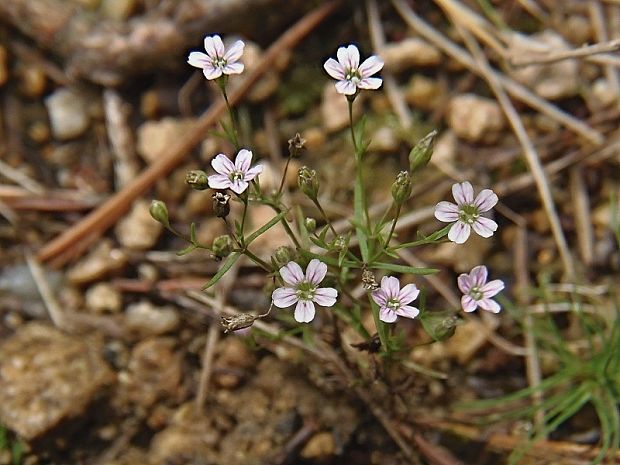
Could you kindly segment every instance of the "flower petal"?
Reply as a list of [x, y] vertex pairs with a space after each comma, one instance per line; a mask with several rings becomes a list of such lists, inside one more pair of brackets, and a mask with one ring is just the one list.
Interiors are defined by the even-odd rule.
[[341, 80], [336, 83], [335, 86], [338, 93], [346, 95], [352, 95], [356, 93], [357, 89], [356, 85], [352, 82], [348, 80]]
[[490, 189], [483, 189], [477, 196], [473, 204], [478, 208], [479, 212], [486, 212], [493, 208], [497, 204], [498, 200], [498, 196]]
[[483, 298], [487, 299], [496, 295], [503, 290], [505, 286], [503, 280], [494, 280], [489, 282], [482, 286], [480, 290], [483, 294]]
[[469, 313], [475, 311], [478, 305], [478, 302], [474, 300], [471, 296], [467, 295], [463, 295], [461, 299], [461, 304], [464, 311]]
[[325, 278], [327, 271], [327, 265], [319, 260], [317, 259], [312, 259], [309, 263], [306, 270], [305, 276], [305, 280], [311, 283], [316, 286]]
[[230, 188], [232, 184], [228, 176], [220, 174], [208, 176], [208, 184], [211, 189], [226, 189]]
[[398, 299], [402, 306], [408, 304], [417, 298], [420, 292], [415, 284], [406, 284], [400, 291], [398, 295]]
[[450, 222], [457, 221], [459, 217], [459, 207], [455, 204], [450, 202], [442, 201], [436, 204], [434, 215], [437, 220], [444, 222]]
[[187, 63], [195, 67], [200, 68], [204, 68], [206, 65], [211, 63], [210, 58], [205, 54], [201, 52], [195, 52], [190, 53], [188, 57]]
[[344, 80], [345, 76], [344, 68], [342, 66], [339, 62], [332, 58], [329, 58], [324, 64], [324, 68], [327, 73], [333, 78], [339, 80]]
[[239, 179], [235, 179], [231, 184], [230, 189], [237, 194], [241, 194], [242, 193], [248, 188], [249, 184], [249, 183], [244, 180]]
[[378, 305], [382, 307], [386, 306], [388, 298], [388, 296], [385, 290], [381, 288], [380, 288], [373, 291], [372, 291], [371, 295], [373, 299]]
[[452, 192], [458, 206], [472, 204], [474, 200], [474, 193], [472, 185], [468, 181], [461, 183], [457, 183], [452, 186]]
[[299, 300], [296, 294], [295, 289], [286, 287], [282, 287], [274, 290], [272, 294], [272, 299], [275, 306], [279, 308], [285, 308], [289, 307], [294, 304]]
[[483, 299], [478, 302], [478, 304], [483, 310], [489, 311], [493, 313], [499, 313], [501, 310], [501, 306], [495, 301], [491, 299]]
[[457, 279], [457, 283], [460, 291], [464, 294], [468, 294], [473, 286], [473, 283], [471, 278], [470, 275], [464, 273], [460, 275], [459, 275]]
[[379, 317], [381, 321], [388, 323], [393, 323], [397, 318], [397, 314], [392, 310], [386, 307], [381, 307]]
[[488, 271], [485, 265], [481, 265], [473, 268], [469, 274], [472, 284], [472, 286], [481, 287], [486, 283], [488, 275]]
[[280, 268], [279, 272], [281, 277], [286, 284], [291, 286], [295, 286], [304, 280], [304, 275], [302, 270], [300, 266], [294, 261], [290, 261], [289, 263]]
[[204, 42], [204, 46], [207, 53], [210, 57], [215, 58], [221, 58], [224, 56], [225, 50], [223, 43], [219, 35], [213, 35], [205, 37]]
[[235, 166], [230, 159], [223, 154], [218, 154], [211, 162], [212, 167], [217, 173], [222, 174], [228, 176], [231, 172], [235, 171]]
[[449, 240], [458, 244], [464, 243], [468, 238], [470, 236], [471, 228], [469, 225], [458, 220], [450, 229], [448, 235]]
[[245, 181], [250, 181], [260, 174], [263, 170], [263, 166], [260, 164], [258, 164], [246, 171], [244, 178]]
[[491, 237], [496, 229], [497, 231], [498, 226], [496, 222], [490, 219], [483, 217], [478, 217], [474, 222], [472, 226], [475, 232], [482, 237], [485, 238]]
[[397, 310], [395, 312], [397, 315], [408, 318], [412, 318], [412, 319], [418, 316], [420, 312], [419, 309], [415, 308], [416, 307], [406, 305], [406, 306], [401, 307]]
[[249, 169], [253, 155], [252, 152], [246, 149], [241, 149], [236, 156], [234, 166], [236, 171], [244, 173]]
[[223, 57], [229, 64], [231, 64], [239, 60], [243, 53], [245, 44], [242, 40], [237, 40], [226, 52]]
[[203, 68], [203, 73], [206, 79], [209, 80], [213, 80], [219, 78], [222, 74], [222, 70], [218, 67], [213, 66], [210, 62]]
[[382, 84], [382, 79], [380, 78], [365, 78], [363, 79], [357, 83], [357, 87], [362, 88], [360, 89], [374, 90], [379, 88]]
[[338, 293], [336, 289], [332, 288], [318, 288], [315, 292], [313, 301], [319, 305], [325, 307], [330, 307], [334, 305], [337, 299]]
[[381, 288], [386, 292], [388, 299], [397, 298], [399, 294], [400, 290], [400, 284], [398, 279], [394, 277], [390, 276], [384, 276], [381, 281]]
[[294, 314], [295, 320], [301, 323], [307, 323], [313, 320], [315, 315], [315, 308], [314, 304], [310, 301], [303, 300], [299, 300], [296, 306]]
[[345, 70], [345, 72], [349, 70], [357, 70], [359, 66], [359, 62], [360, 58], [359, 51], [355, 45], [350, 45], [347, 47], [341, 47], [337, 50], [337, 54], [338, 60]]
[[383, 68], [384, 64], [383, 60], [379, 57], [375, 55], [369, 57], [359, 66], [358, 70], [362, 78], [363, 79], [371, 76], [377, 73]]
[[223, 73], [228, 75], [235, 74], [240, 74], [243, 72], [244, 68], [244, 64], [240, 63], [228, 63], [224, 66], [223, 70]]

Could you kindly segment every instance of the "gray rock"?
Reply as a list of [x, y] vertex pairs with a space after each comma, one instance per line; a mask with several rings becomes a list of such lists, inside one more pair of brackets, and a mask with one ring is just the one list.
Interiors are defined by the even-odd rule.
[[75, 91], [66, 88], [62, 88], [55, 91], [44, 100], [48, 111], [53, 136], [59, 140], [66, 140], [74, 138], [85, 132], [89, 125], [89, 119], [87, 103], [83, 97]]

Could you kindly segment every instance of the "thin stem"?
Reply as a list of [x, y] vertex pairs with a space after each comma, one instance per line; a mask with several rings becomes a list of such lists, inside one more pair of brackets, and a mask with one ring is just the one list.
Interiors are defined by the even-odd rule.
[[240, 229], [240, 239], [242, 244], [245, 244], [244, 230], [245, 226], [245, 219], [246, 221], [248, 202], [249, 204], [247, 193], [245, 194], [247, 195], [241, 195], [240, 197], [244, 205], [243, 210]]
[[359, 158], [361, 158], [359, 153], [358, 152], [357, 142], [356, 139], [353, 124], [353, 99], [351, 99], [347, 98], [348, 104], [348, 109], [350, 125], [350, 129], [352, 140], [354, 147], [356, 159], [359, 163], [360, 162]]
[[246, 248], [244, 248], [240, 251], [249, 258], [256, 264], [262, 268], [265, 271], [269, 273], [273, 272], [273, 270], [268, 263], [263, 260], [257, 256], [252, 252]]
[[285, 181], [285, 180], [290, 162], [291, 161], [291, 157], [289, 156], [286, 163], [284, 170], [279, 188], [276, 197], [277, 199], [281, 195]]
[[385, 242], [386, 247], [389, 247], [389, 244], [395, 230], [396, 225], [400, 215], [402, 205], [401, 204], [397, 204], [396, 208], [396, 212], [394, 218], [392, 222], [391, 228], [387, 238], [386, 243]]
[[317, 198], [313, 198], [312, 200], [315, 205], [319, 210], [325, 221], [336, 238], [338, 235], [329, 218], [324, 210], [320, 204]]
[[226, 105], [228, 111], [232, 126], [233, 132], [232, 131], [233, 143], [237, 151], [240, 149], [240, 146], [238, 138], [238, 123], [235, 112], [230, 104], [227, 93], [226, 88], [226, 84], [225, 80], [218, 80], [218, 83], [222, 92]]

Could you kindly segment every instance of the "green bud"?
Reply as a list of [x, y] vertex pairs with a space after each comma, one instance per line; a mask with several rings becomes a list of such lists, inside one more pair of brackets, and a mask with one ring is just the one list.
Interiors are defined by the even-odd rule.
[[280, 268], [295, 259], [295, 251], [292, 247], [288, 246], [281, 246], [276, 249], [271, 258], [273, 263], [276, 268]]
[[397, 205], [401, 205], [410, 197], [412, 190], [412, 185], [411, 178], [410, 174], [406, 171], [401, 171], [397, 176], [395, 181], [392, 186], [391, 191], [394, 201]]
[[301, 191], [312, 200], [316, 200], [318, 193], [319, 185], [319, 181], [315, 170], [310, 169], [305, 166], [299, 169], [298, 176], [298, 185]]
[[256, 318], [254, 315], [248, 314], [239, 314], [231, 316], [221, 316], [221, 324], [224, 328], [224, 332], [227, 333], [238, 330], [246, 328], [252, 326]]
[[288, 141], [289, 147], [289, 157], [296, 157], [300, 156], [305, 147], [306, 140], [302, 138], [300, 134], [296, 133], [294, 137]]
[[204, 190], [209, 188], [208, 180], [208, 176], [204, 171], [200, 170], [191, 170], [187, 172], [185, 180], [187, 184], [195, 190]]
[[420, 318], [425, 331], [436, 341], [441, 341], [450, 338], [455, 332], [456, 327], [462, 322], [457, 316], [448, 311], [444, 311], [440, 312], [423, 312]]
[[221, 260], [226, 257], [232, 252], [233, 246], [232, 240], [229, 235], [222, 235], [215, 238], [212, 244], [212, 251], [216, 258]]
[[333, 240], [332, 245], [334, 250], [338, 251], [342, 251], [348, 249], [349, 237], [344, 235], [339, 235]]
[[310, 217], [306, 217], [308, 218], [305, 218], [304, 223], [306, 230], [311, 234], [315, 232], [316, 230], [317, 224], [315, 219]]
[[150, 214], [152, 218], [164, 226], [168, 228], [170, 227], [168, 212], [166, 205], [163, 201], [157, 200], [153, 200], [149, 209]]
[[231, 196], [222, 192], [216, 192], [212, 195], [213, 203], [213, 209], [217, 217], [222, 218], [226, 218], [230, 212], [230, 207], [229, 203]]
[[409, 156], [410, 172], [413, 173], [427, 165], [431, 158], [433, 153], [433, 147], [436, 135], [437, 135], [437, 130], [433, 130], [419, 141], [410, 152]]

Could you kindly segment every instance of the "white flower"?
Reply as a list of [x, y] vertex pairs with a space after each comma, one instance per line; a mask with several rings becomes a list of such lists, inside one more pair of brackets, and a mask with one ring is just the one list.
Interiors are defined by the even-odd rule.
[[504, 287], [503, 281], [499, 280], [494, 280], [486, 283], [488, 274], [486, 266], [478, 266], [473, 268], [469, 274], [461, 274], [458, 278], [458, 286], [462, 293], [464, 294], [461, 299], [461, 303], [462, 307], [465, 312], [473, 312], [479, 306], [484, 310], [494, 313], [499, 313], [501, 309], [499, 304], [491, 298], [498, 294]]
[[245, 149], [241, 149], [236, 156], [234, 164], [223, 154], [219, 154], [212, 160], [211, 165], [218, 174], [212, 175], [208, 177], [208, 183], [210, 188], [215, 189], [230, 189], [235, 193], [240, 194], [248, 188], [250, 181], [263, 171], [263, 166], [259, 164], [251, 168], [252, 152]]
[[190, 65], [202, 69], [205, 76], [208, 80], [218, 79], [222, 74], [230, 75], [243, 73], [244, 65], [238, 61], [243, 53], [245, 42], [238, 40], [226, 51], [223, 43], [219, 35], [212, 36], [206, 36], [204, 40], [204, 47], [207, 53], [197, 52], [191, 52], [187, 61]]
[[382, 79], [370, 77], [383, 68], [384, 62], [379, 57], [374, 55], [369, 57], [360, 65], [360, 55], [356, 45], [350, 45], [347, 47], [340, 47], [337, 52], [338, 61], [330, 57], [325, 63], [324, 67], [328, 74], [338, 81], [335, 85], [337, 92], [346, 95], [352, 95], [356, 93], [358, 88], [363, 89], [378, 89], [382, 83]]
[[418, 309], [408, 304], [417, 298], [420, 292], [414, 284], [407, 284], [401, 290], [399, 279], [389, 276], [384, 276], [381, 281], [380, 288], [372, 291], [372, 298], [380, 307], [380, 320], [389, 323], [395, 322], [398, 316], [410, 318], [415, 318], [419, 313]]
[[308, 264], [305, 275], [299, 265], [293, 260], [279, 270], [280, 275], [286, 286], [273, 290], [272, 299], [275, 306], [281, 308], [285, 308], [296, 304], [294, 316], [296, 321], [306, 323], [312, 321], [315, 315], [315, 308], [314, 303], [324, 307], [330, 307], [335, 304], [337, 296], [337, 290], [333, 288], [319, 288], [318, 286], [327, 274], [327, 265], [317, 259], [313, 259]]
[[494, 231], [496, 231], [498, 226], [496, 222], [490, 219], [481, 216], [481, 214], [490, 210], [495, 206], [498, 201], [497, 195], [490, 189], [485, 189], [480, 192], [475, 199], [472, 185], [468, 182], [457, 183], [452, 186], [452, 191], [456, 204], [450, 202], [444, 201], [439, 202], [436, 206], [434, 215], [439, 220], [443, 222], [455, 222], [448, 232], [448, 239], [456, 243], [462, 244], [469, 238], [472, 227], [476, 233], [485, 238], [492, 236]]

